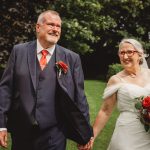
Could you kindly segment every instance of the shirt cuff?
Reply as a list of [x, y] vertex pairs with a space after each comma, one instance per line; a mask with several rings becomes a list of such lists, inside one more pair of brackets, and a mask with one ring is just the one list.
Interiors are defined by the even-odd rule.
[[4, 128], [0, 128], [0, 131], [6, 131], [8, 129]]

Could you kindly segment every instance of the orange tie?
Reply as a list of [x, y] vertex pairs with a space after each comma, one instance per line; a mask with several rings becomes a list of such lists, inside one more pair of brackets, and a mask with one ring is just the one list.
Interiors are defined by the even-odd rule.
[[41, 52], [42, 56], [40, 60], [40, 66], [42, 70], [44, 69], [47, 63], [47, 61], [46, 57], [49, 52], [46, 50], [42, 50]]

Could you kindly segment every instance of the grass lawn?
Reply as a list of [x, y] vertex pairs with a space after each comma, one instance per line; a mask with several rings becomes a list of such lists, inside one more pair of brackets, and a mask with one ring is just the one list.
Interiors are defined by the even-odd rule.
[[[106, 83], [98, 80], [86, 80], [85, 83], [85, 91], [88, 101], [90, 109], [90, 112], [91, 124], [93, 124], [94, 120], [95, 119], [102, 102], [101, 96], [102, 98], [103, 91], [106, 85]], [[103, 133], [99, 136], [97, 138], [94, 144], [93, 150], [106, 150], [110, 140], [115, 124], [116, 118], [118, 115], [118, 113], [115, 109], [114, 112], [111, 117], [109, 121], [106, 126], [102, 132]], [[65, 150], [77, 150], [76, 143], [72, 142], [73, 141], [68, 140], [67, 149]], [[8, 149], [4, 149], [0, 148], [0, 150], [10, 150], [10, 145], [11, 143], [9, 141], [9, 145]]]

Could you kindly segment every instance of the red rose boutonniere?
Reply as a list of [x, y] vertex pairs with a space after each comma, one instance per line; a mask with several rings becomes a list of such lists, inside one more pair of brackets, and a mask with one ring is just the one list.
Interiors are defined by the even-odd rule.
[[139, 116], [140, 120], [144, 125], [146, 132], [149, 131], [150, 127], [150, 96], [145, 96], [147, 97], [142, 96], [138, 98], [136, 98], [137, 102], [136, 101], [135, 107], [138, 111], [139, 109], [139, 113], [140, 115]]
[[56, 66], [59, 72], [59, 77], [60, 77], [62, 73], [66, 74], [68, 70], [68, 65], [66, 64], [62, 61], [58, 61], [57, 63], [56, 61]]

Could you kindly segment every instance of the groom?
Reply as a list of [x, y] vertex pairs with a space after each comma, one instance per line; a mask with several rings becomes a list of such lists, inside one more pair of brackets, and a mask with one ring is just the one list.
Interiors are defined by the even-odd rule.
[[65, 150], [66, 146], [66, 138], [72, 139], [78, 143], [83, 145], [87, 143], [92, 135], [92, 131], [89, 122], [89, 110], [86, 98], [84, 92], [84, 79], [79, 55], [56, 44], [60, 38], [61, 30], [61, 19], [58, 13], [49, 9], [39, 15], [36, 26], [37, 40], [31, 42], [15, 45], [10, 56], [8, 63], [1, 80], [0, 85], [0, 145], [3, 147], [7, 147], [7, 131], [10, 131], [12, 140], [12, 150]]

